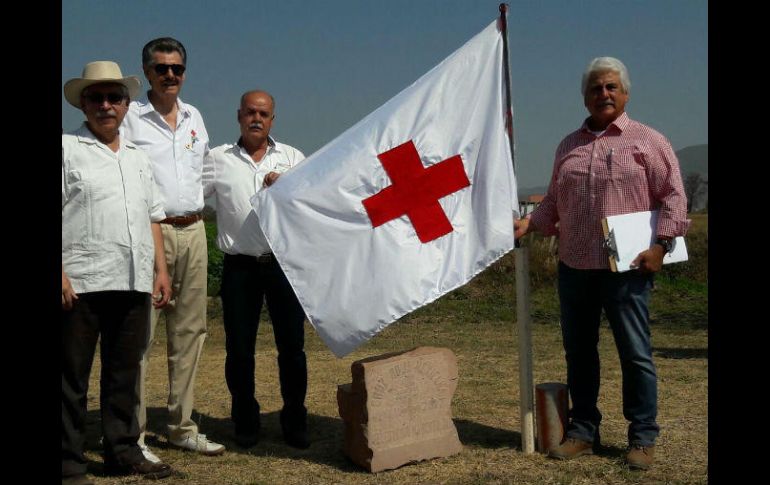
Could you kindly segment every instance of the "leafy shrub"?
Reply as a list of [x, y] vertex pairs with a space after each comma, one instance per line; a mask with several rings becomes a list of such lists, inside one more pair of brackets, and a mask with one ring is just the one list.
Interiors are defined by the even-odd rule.
[[208, 296], [212, 297], [219, 295], [223, 265], [223, 261], [224, 253], [217, 248], [216, 243], [216, 233], [217, 235], [216, 223], [212, 221], [204, 221], [206, 232], [208, 251], [208, 267], [207, 290]]

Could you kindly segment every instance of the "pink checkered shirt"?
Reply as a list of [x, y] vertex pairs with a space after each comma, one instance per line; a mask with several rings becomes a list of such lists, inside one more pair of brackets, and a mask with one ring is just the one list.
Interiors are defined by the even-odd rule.
[[592, 134], [584, 121], [580, 129], [566, 136], [557, 148], [552, 176], [546, 196], [531, 216], [530, 224], [545, 235], [559, 235], [559, 258], [568, 266], [578, 269], [609, 269], [608, 252], [603, 246], [602, 218], [614, 215], [659, 209], [657, 236], [684, 236], [690, 224], [686, 211], [686, 200], [678, 161], [668, 140], [662, 135], [648, 126], [632, 120], [624, 112], [598, 137]]

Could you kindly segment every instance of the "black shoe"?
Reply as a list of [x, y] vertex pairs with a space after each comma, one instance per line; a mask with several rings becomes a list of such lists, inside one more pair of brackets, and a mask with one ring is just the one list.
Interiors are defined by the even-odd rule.
[[303, 407], [289, 408], [284, 407], [280, 414], [280, 422], [285, 442], [290, 446], [301, 449], [307, 449], [310, 445], [307, 429], [307, 410]]
[[254, 446], [258, 443], [259, 439], [259, 429], [254, 431], [246, 432], [236, 432], [234, 439], [237, 445], [242, 448], [250, 448]]
[[293, 429], [295, 430], [284, 430], [283, 433], [284, 441], [290, 446], [300, 449], [305, 449], [309, 448], [310, 444], [307, 431], [305, 430]]
[[172, 471], [171, 467], [167, 464], [163, 463], [154, 463], [143, 458], [142, 460], [131, 464], [121, 465], [110, 463], [105, 463], [105, 472], [110, 475], [140, 475], [146, 479], [160, 479], [165, 478], [171, 475]]
[[94, 485], [94, 482], [89, 479], [85, 474], [80, 474], [82, 475], [77, 475], [65, 477], [62, 477], [62, 485]]

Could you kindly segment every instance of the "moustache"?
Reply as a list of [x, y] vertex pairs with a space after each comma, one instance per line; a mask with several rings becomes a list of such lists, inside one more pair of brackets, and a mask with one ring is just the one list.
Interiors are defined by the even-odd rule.
[[107, 118], [114, 118], [118, 115], [117, 114], [114, 110], [110, 109], [111, 110], [104, 111], [100, 111], [95, 114], [96, 119]]
[[252, 123], [247, 127], [250, 129], [263, 129], [263, 125], [260, 123]]

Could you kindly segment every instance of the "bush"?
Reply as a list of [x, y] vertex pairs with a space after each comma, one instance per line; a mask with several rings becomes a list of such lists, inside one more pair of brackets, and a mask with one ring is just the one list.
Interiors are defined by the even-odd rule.
[[208, 267], [207, 290], [208, 296], [212, 297], [219, 295], [223, 265], [223, 261], [224, 253], [217, 248], [216, 243], [216, 236], [217, 232], [216, 223], [212, 221], [204, 221], [206, 232], [208, 251]]
[[704, 284], [708, 282], [708, 214], [692, 213], [688, 215], [692, 222], [685, 239], [688, 252], [688, 260], [684, 262], [680, 263], [665, 265], [659, 276], [668, 278], [672, 280], [689, 280]]

